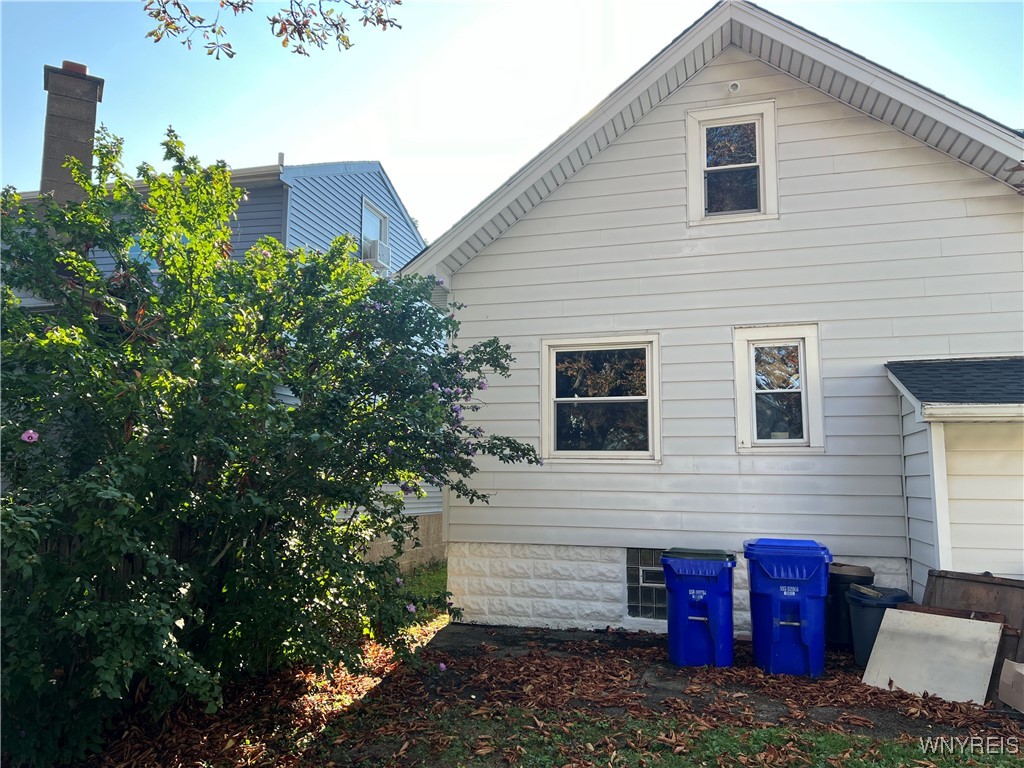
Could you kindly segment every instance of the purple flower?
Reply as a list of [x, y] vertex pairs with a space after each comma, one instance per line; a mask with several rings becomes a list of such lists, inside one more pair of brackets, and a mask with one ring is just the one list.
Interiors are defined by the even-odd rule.
[[444, 281], [442, 278], [436, 278], [437, 285], [442, 286], [446, 283]]
[[416, 613], [417, 608], [416, 608], [415, 604], [411, 603], [409, 603], [406, 607], [407, 611], [411, 613]]
[[442, 662], [438, 664], [438, 670], [442, 672], [446, 671], [447, 667], [445, 663]]
[[462, 410], [463, 410], [461, 406], [458, 404], [454, 404], [451, 408], [452, 411], [457, 414], [461, 414]]
[[432, 389], [436, 390], [434, 391], [438, 391], [440, 390], [440, 386], [437, 382], [433, 382], [431, 385]]
[[486, 378], [481, 378], [478, 383], [478, 388], [481, 390], [487, 390], [489, 385]]
[[22, 433], [20, 439], [25, 442], [29, 443], [33, 443], [39, 440], [39, 435], [36, 431], [29, 429]]
[[396, 579], [396, 583], [398, 587], [404, 586], [404, 580], [400, 577]]

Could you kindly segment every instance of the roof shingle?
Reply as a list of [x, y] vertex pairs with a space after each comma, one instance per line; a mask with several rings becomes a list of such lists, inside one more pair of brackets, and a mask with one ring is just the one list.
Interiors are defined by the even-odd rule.
[[968, 358], [929, 360], [892, 361], [886, 364], [886, 368], [920, 403], [1003, 404], [1024, 404], [1024, 357], [999, 357], [995, 358]]

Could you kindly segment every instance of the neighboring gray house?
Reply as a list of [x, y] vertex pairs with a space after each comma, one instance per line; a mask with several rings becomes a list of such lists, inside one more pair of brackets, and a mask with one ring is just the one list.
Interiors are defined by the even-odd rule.
[[[840, 561], [870, 565], [881, 584], [910, 587], [920, 599], [928, 568], [959, 568], [1024, 578], [1024, 392], [1009, 386], [1024, 351], [1024, 208], [1022, 135], [749, 3], [721, 1], [404, 269], [443, 278], [453, 300], [467, 305], [460, 318], [464, 338], [501, 337], [517, 358], [509, 378], [492, 380], [474, 425], [534, 444], [545, 459], [542, 468], [483, 461], [474, 482], [492, 498], [485, 508], [449, 497], [445, 509], [449, 586], [468, 621], [504, 624], [665, 629], [657, 551], [676, 546], [742, 550], [744, 539], [768, 536], [817, 539]], [[926, 381], [962, 378], [954, 403], [933, 401]], [[736, 568], [737, 627], [748, 626], [745, 560]], [[999, 393], [980, 385], [992, 376]]]
[[[361, 241], [361, 257], [374, 262], [381, 271], [396, 271], [426, 247], [423, 240], [379, 161], [343, 162], [285, 166], [281, 154], [276, 165], [231, 170], [234, 184], [246, 190], [246, 197], [239, 205], [236, 220], [231, 223], [236, 254], [243, 253], [262, 236], [273, 236], [289, 248], [308, 247], [326, 250], [337, 235], [351, 234]], [[66, 60], [61, 67], [44, 66], [44, 88], [48, 92], [41, 181], [42, 191], [53, 192], [57, 200], [79, 199], [81, 194], [63, 165], [68, 154], [91, 166], [98, 103], [102, 100], [104, 79], [89, 75], [86, 66]]]
[[380, 163], [374, 161], [285, 165], [280, 165], [232, 170], [232, 181], [247, 192], [231, 225], [234, 235], [232, 241], [237, 253], [245, 252], [260, 236], [274, 236], [288, 248], [311, 247], [323, 250], [341, 233], [354, 234], [362, 244], [362, 257], [380, 263], [382, 270], [395, 271], [408, 262], [425, 247], [425, 243]]

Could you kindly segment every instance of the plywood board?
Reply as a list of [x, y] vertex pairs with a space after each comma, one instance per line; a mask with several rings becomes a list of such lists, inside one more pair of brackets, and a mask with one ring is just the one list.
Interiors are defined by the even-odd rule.
[[1002, 625], [998, 623], [904, 611], [886, 610], [863, 679], [864, 683], [881, 688], [892, 686], [917, 694], [930, 693], [949, 701], [970, 701], [984, 703], [1002, 632]]

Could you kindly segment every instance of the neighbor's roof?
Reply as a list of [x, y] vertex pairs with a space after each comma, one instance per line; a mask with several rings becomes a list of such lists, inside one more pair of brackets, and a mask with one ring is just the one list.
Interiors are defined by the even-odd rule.
[[750, 3], [737, 0], [719, 2], [609, 96], [414, 259], [402, 270], [448, 277], [518, 221], [593, 158], [700, 71], [729, 45], [735, 46], [783, 72], [1010, 186], [1024, 182], [1024, 170], [1012, 171], [1024, 152], [1024, 138], [1017, 132]]
[[889, 378], [910, 401], [920, 421], [962, 422], [978, 421], [987, 422], [1024, 422], [1024, 357], [1010, 357], [971, 358], [895, 361], [886, 364]]

